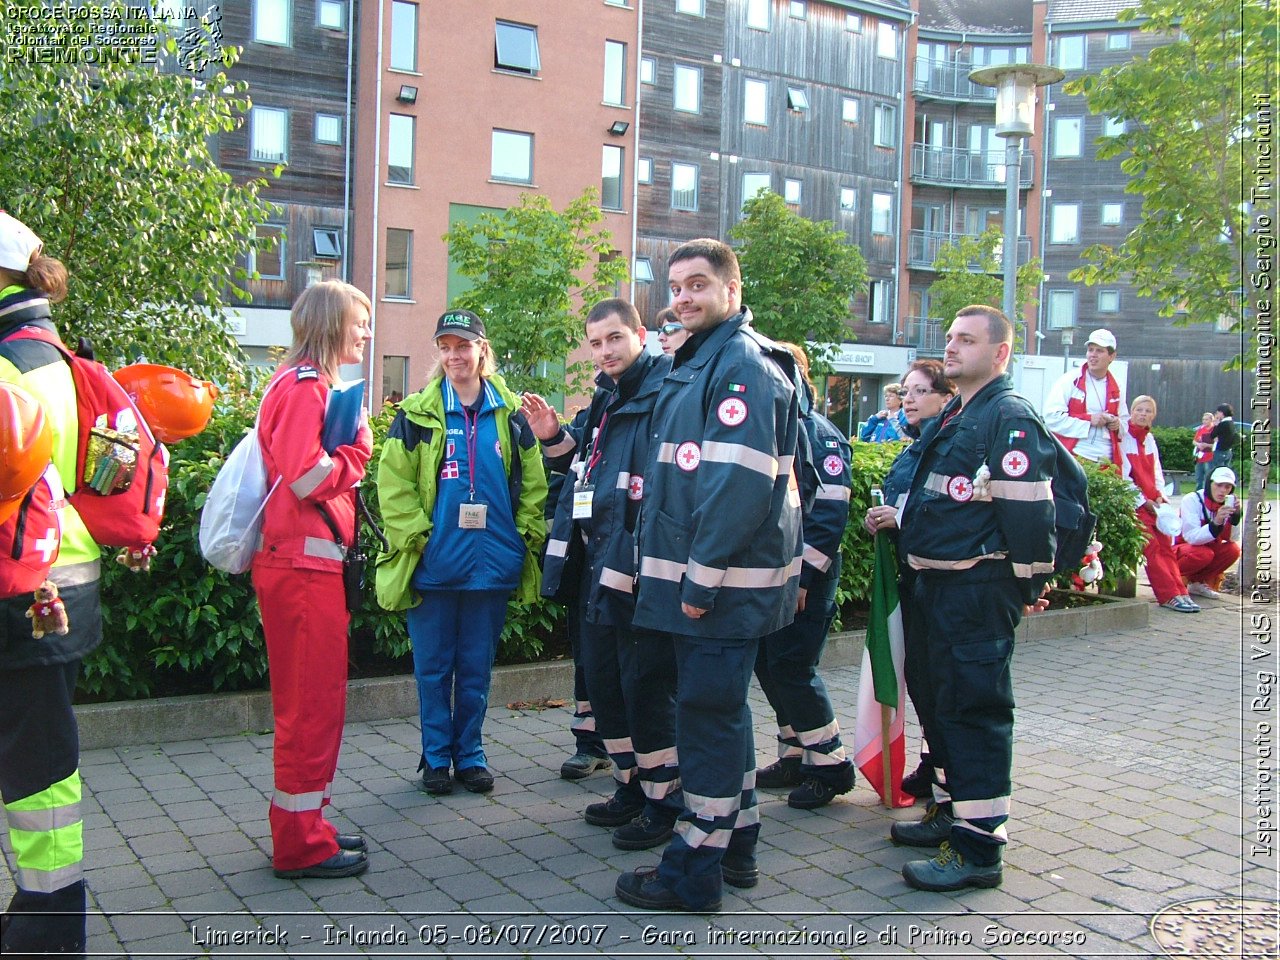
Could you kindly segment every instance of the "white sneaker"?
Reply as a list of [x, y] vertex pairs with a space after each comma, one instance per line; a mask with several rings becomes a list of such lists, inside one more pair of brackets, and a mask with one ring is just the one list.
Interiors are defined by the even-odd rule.
[[1211, 599], [1217, 599], [1221, 597], [1221, 593], [1209, 587], [1206, 583], [1193, 581], [1188, 584], [1188, 594], [1194, 595]]
[[1192, 601], [1186, 596], [1177, 596], [1161, 605], [1164, 608], [1183, 613], [1199, 613], [1201, 608]]

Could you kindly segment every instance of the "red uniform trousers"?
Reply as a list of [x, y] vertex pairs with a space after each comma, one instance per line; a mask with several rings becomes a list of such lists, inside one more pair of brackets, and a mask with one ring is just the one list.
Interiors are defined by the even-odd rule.
[[1229, 539], [1224, 540], [1216, 539], [1205, 544], [1178, 543], [1174, 548], [1176, 560], [1181, 573], [1190, 582], [1201, 582], [1215, 590], [1220, 588], [1223, 573], [1240, 557], [1241, 551], [1240, 545]]
[[289, 870], [314, 865], [338, 853], [335, 827], [324, 817], [323, 807], [329, 804], [345, 719], [349, 621], [341, 573], [254, 564], [251, 574], [261, 613], [268, 654], [275, 731], [274, 748], [274, 793], [269, 812], [276, 869]]
[[1147, 542], [1144, 548], [1147, 575], [1158, 602], [1162, 604], [1178, 596], [1186, 594], [1185, 585], [1174, 554], [1171, 539], [1157, 529], [1155, 516], [1145, 509], [1137, 509], [1136, 514], [1147, 536]]

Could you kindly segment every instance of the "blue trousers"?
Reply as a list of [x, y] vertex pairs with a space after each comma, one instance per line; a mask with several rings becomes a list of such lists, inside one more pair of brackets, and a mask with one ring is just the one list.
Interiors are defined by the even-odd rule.
[[569, 604], [566, 611], [566, 630], [574, 663], [574, 689], [575, 707], [571, 727], [575, 740], [575, 754], [605, 757], [608, 753], [599, 731], [588, 688], [582, 650], [584, 624], [582, 594]]
[[752, 716], [746, 699], [759, 644], [757, 637], [743, 640], [711, 640], [677, 635], [673, 637], [677, 667], [676, 738], [685, 806], [658, 868], [661, 881], [693, 909], [701, 909], [720, 898], [722, 886], [720, 863], [727, 851], [741, 857], [753, 856], [760, 827], [755, 787], [755, 752]]
[[414, 668], [419, 700], [423, 764], [435, 768], [454, 766], [456, 771], [487, 765], [482, 743], [482, 727], [487, 709], [492, 667], [506, 614], [509, 591], [472, 591], [424, 590], [422, 603], [407, 612], [408, 628], [413, 648]]

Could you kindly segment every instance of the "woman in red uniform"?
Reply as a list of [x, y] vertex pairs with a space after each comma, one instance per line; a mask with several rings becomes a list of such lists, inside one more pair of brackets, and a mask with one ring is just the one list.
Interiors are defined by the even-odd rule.
[[[291, 317], [293, 347], [267, 388], [259, 414], [259, 439], [272, 493], [265, 510], [261, 544], [252, 564], [252, 580], [261, 611], [268, 653], [275, 729], [274, 759], [275, 787], [270, 809], [275, 875], [282, 877], [342, 877], [362, 873], [368, 866], [363, 836], [341, 835], [322, 813], [330, 798], [345, 717], [349, 615], [346, 609], [342, 571], [344, 551], [356, 533], [356, 490], [372, 452], [372, 434], [363, 415], [354, 441], [326, 453], [321, 441], [327, 398], [341, 365], [362, 363], [369, 334], [370, 300], [356, 288], [337, 280], [312, 285], [296, 300]], [[337, 543], [330, 524], [339, 532], [342, 543]]]

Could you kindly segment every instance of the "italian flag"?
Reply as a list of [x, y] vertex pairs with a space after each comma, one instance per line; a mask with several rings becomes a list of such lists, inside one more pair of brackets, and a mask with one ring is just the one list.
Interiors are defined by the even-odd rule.
[[905, 703], [904, 637], [897, 585], [897, 565], [895, 551], [886, 534], [878, 532], [875, 537], [875, 554], [869, 622], [859, 683], [854, 749], [855, 764], [872, 787], [877, 791], [886, 807], [906, 807], [914, 804], [915, 798], [901, 790], [905, 761], [903, 707]]

